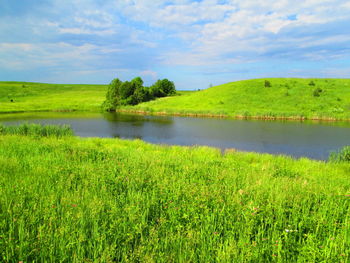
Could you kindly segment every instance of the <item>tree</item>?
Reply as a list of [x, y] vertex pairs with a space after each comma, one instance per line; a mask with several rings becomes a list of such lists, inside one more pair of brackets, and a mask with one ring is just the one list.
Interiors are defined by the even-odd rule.
[[156, 83], [155, 83], [150, 87], [151, 93], [153, 97], [164, 97], [165, 95], [164, 91], [162, 89], [161, 80], [157, 80]]
[[111, 111], [115, 111], [119, 106], [124, 105], [135, 105], [139, 103], [148, 101], [153, 99], [157, 97], [162, 97], [175, 94], [176, 92], [175, 86], [173, 82], [167, 79], [159, 80], [149, 88], [143, 86], [143, 81], [140, 77], [136, 77], [130, 81], [121, 82], [118, 78], [112, 80], [108, 87], [105, 101], [102, 106], [104, 110]]
[[145, 102], [150, 100], [149, 91], [148, 89], [142, 86], [141, 87], [137, 87], [134, 93], [131, 97], [132, 98], [130, 102], [131, 102], [132, 105], [134, 105], [138, 104], [142, 102]]
[[120, 86], [122, 85], [122, 81], [121, 81], [117, 78], [112, 80], [108, 87], [106, 96], [106, 100], [103, 104], [104, 111], [105, 110], [110, 111], [114, 111], [120, 103]]
[[176, 92], [175, 86], [173, 82], [168, 80], [169, 79], [165, 79], [161, 80], [157, 80], [157, 82], [151, 86], [151, 92], [154, 97], [164, 97], [170, 95], [174, 95]]
[[168, 80], [169, 79], [164, 79], [162, 80], [161, 81], [161, 88], [165, 94], [166, 95], [174, 95], [176, 93], [175, 86], [173, 82]]

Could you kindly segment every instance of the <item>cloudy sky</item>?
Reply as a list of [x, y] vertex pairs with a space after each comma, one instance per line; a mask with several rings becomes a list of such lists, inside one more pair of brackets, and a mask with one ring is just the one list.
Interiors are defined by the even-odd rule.
[[350, 0], [305, 0], [301, 1], [281, 0], [102, 0], [0, 0], [0, 80], [32, 81], [56, 83], [108, 83], [115, 77], [125, 80], [140, 76], [145, 80], [145, 84], [149, 85], [159, 78], [167, 78], [174, 81], [178, 89], [203, 89], [209, 86], [244, 79], [270, 77], [321, 77], [350, 78]]

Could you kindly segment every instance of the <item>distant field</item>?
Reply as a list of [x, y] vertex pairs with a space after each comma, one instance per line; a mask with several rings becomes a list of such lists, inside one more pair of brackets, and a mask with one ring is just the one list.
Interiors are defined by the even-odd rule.
[[[176, 114], [188, 115], [192, 114], [215, 115], [222, 115], [236, 117], [249, 117], [272, 118], [280, 117], [286, 118], [333, 119], [350, 119], [350, 79], [344, 79], [277, 79], [260, 79], [240, 81], [225, 84], [200, 91], [173, 97], [167, 97], [144, 103], [131, 107], [125, 107], [124, 110], [135, 111], [143, 111], [151, 113]], [[271, 87], [265, 87], [265, 80], [269, 80]]]
[[104, 101], [107, 89], [107, 85], [91, 85], [83, 84], [79, 85], [73, 84], [49, 84], [37, 83], [15, 82], [0, 82], [0, 112], [10, 112], [33, 111], [55, 111], [84, 110], [95, 111], [100, 110], [101, 103]]
[[71, 136], [67, 128], [27, 126], [20, 128], [0, 127], [0, 262], [216, 262], [349, 262], [350, 249], [349, 216], [350, 194], [349, 163], [318, 162], [305, 159], [295, 160], [288, 157], [229, 151], [223, 155], [218, 149], [203, 147], [189, 147], [152, 145], [139, 140], [133, 141], [114, 139], [84, 139]]

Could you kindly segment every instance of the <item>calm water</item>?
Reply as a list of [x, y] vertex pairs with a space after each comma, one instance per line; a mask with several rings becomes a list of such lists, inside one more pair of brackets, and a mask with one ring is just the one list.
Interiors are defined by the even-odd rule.
[[328, 123], [263, 121], [199, 118], [151, 116], [142, 116], [114, 114], [57, 113], [37, 113], [27, 114], [0, 115], [0, 122], [7, 125], [12, 125], [25, 122], [47, 124], [67, 124], [72, 127], [76, 135], [84, 137], [114, 137], [131, 139], [136, 138], [152, 143], [178, 145], [205, 145], [217, 147], [222, 149], [234, 148], [244, 151], [251, 151], [290, 155], [296, 157], [306, 156], [315, 159], [326, 160], [330, 152], [350, 144], [350, 123]]

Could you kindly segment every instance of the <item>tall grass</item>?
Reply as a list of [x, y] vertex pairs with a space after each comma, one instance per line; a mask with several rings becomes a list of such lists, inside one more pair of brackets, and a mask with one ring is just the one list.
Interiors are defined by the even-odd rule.
[[0, 135], [19, 135], [38, 136], [42, 136], [46, 137], [51, 136], [59, 137], [68, 136], [72, 136], [73, 134], [73, 130], [69, 127], [71, 126], [65, 125], [60, 126], [58, 125], [47, 125], [33, 124], [29, 124], [25, 123], [17, 126], [5, 126], [1, 124], [0, 125]]
[[350, 146], [346, 146], [337, 152], [334, 152], [330, 154], [330, 158], [329, 158], [331, 162], [346, 162], [350, 163]]
[[217, 262], [349, 262], [350, 248], [349, 214], [350, 204], [350, 164], [317, 162], [305, 159], [295, 160], [287, 157], [233, 152], [226, 152], [223, 156], [218, 149], [203, 147], [166, 147], [147, 144], [141, 141], [127, 141], [116, 139], [84, 139], [71, 136], [61, 138], [0, 135], [0, 262]]

